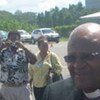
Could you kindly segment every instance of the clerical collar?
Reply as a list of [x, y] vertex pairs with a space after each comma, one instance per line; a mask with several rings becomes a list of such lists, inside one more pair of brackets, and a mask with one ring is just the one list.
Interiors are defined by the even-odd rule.
[[87, 98], [92, 98], [90, 99], [100, 97], [100, 90], [98, 88], [97, 90], [93, 91], [95, 92], [87, 93], [83, 91], [85, 95]]

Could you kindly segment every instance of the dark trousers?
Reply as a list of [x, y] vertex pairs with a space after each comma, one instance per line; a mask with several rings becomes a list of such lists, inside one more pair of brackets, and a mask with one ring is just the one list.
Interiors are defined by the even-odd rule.
[[35, 87], [33, 87], [34, 95], [36, 100], [42, 100], [43, 94], [45, 90], [46, 87], [39, 88]]

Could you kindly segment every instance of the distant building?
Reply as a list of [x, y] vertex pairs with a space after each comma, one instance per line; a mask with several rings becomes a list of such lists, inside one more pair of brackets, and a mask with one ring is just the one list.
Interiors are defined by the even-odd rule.
[[[85, 23], [86, 22], [92, 22], [99, 23], [100, 25], [100, 12], [96, 12], [97, 13], [94, 13], [83, 16], [80, 17], [81, 22]], [[85, 5], [87, 9], [99, 10], [98, 11], [100, 10], [100, 0], [85, 0]]]
[[91, 9], [100, 9], [100, 0], [85, 0], [85, 2], [86, 8]]
[[83, 16], [79, 17], [82, 19], [91, 19], [89, 18], [94, 19], [99, 19], [100, 21], [100, 12], [95, 12], [97, 13], [94, 13]]
[[80, 17], [81, 21], [81, 22], [85, 23], [86, 22], [92, 22], [99, 23], [100, 25], [100, 12], [95, 12], [97, 13], [90, 14], [83, 16]]

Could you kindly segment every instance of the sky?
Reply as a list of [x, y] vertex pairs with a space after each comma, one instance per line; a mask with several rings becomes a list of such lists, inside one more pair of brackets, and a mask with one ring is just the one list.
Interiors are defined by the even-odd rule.
[[78, 2], [82, 2], [83, 5], [85, 5], [85, 0], [0, 0], [0, 11], [3, 10], [8, 11], [12, 13], [14, 13], [18, 10], [22, 11], [23, 12], [34, 12], [38, 13], [46, 11], [50, 11], [50, 9], [57, 7], [60, 9], [66, 7], [64, 8], [68, 8], [69, 4], [77, 4]]

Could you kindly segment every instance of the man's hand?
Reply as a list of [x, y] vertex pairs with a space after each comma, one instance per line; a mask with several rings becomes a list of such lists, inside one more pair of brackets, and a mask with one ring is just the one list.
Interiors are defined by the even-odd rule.
[[0, 51], [4, 48], [10, 47], [9, 46], [13, 43], [9, 40], [5, 41], [2, 41], [0, 48]]
[[29, 59], [29, 61], [32, 65], [33, 64], [37, 61], [35, 54], [33, 53], [24, 46], [23, 43], [19, 42], [16, 41], [16, 45], [20, 48], [23, 48], [21, 49], [25, 50], [26, 55]]
[[22, 42], [16, 41], [15, 43], [17, 46], [18, 47], [23, 49], [26, 48]]

